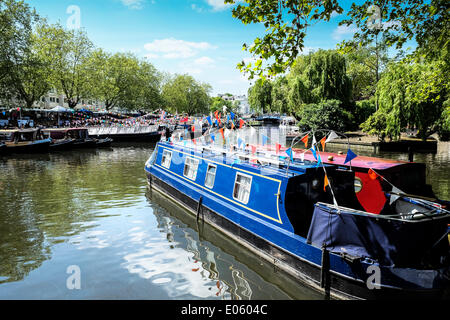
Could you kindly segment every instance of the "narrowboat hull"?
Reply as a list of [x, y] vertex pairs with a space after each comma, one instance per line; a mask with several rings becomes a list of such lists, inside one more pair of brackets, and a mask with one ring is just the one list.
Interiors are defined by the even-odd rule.
[[[352, 300], [367, 299], [437, 299], [448, 298], [448, 286], [444, 274], [448, 271], [448, 267], [442, 270], [421, 270], [381, 267], [381, 278], [390, 279], [389, 285], [380, 284], [379, 288], [369, 289], [367, 282], [371, 274], [368, 270], [369, 264], [358, 261], [351, 261], [333, 253], [327, 253], [318, 248], [308, 244], [304, 238], [266, 224], [262, 228], [254, 220], [241, 217], [239, 222], [225, 216], [221, 210], [219, 205], [214, 208], [204, 203], [202, 193], [191, 192], [183, 192], [176, 180], [169, 177], [154, 174], [146, 168], [149, 186], [183, 207], [196, 216], [198, 220], [204, 221], [231, 238], [236, 241], [274, 265], [274, 267], [287, 273], [295, 278], [300, 282], [324, 294], [325, 298]], [[419, 283], [407, 283], [412, 279], [434, 278], [433, 287], [421, 288]]]
[[48, 152], [50, 147], [51, 142], [50, 138], [45, 140], [36, 141], [32, 142], [14, 143], [6, 143], [6, 152], [10, 154], [25, 154], [40, 153], [44, 153]]
[[63, 140], [55, 141], [51, 143], [50, 147], [50, 151], [64, 151], [72, 149], [74, 142], [74, 140], [70, 139], [65, 139]]
[[73, 144], [73, 148], [96, 148], [97, 146], [96, 140], [92, 139], [84, 139], [80, 140], [76, 140]]

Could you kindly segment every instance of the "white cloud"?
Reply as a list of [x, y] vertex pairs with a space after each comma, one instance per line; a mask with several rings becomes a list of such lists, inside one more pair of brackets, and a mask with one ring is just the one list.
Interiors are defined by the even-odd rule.
[[343, 25], [339, 26], [334, 30], [332, 34], [332, 38], [335, 40], [342, 40], [344, 37], [351, 36], [356, 32], [358, 31], [358, 28], [356, 27], [357, 26], [353, 24], [349, 26]]
[[199, 58], [195, 60], [194, 59], [194, 64], [201, 66], [210, 66], [214, 65], [215, 61], [213, 59], [206, 56], [204, 56]]
[[145, 58], [150, 59], [156, 59], [160, 57], [156, 54], [150, 53], [149, 53], [145, 55]]
[[213, 11], [221, 11], [227, 9], [231, 6], [233, 5], [229, 4], [225, 4], [224, 1], [225, 0], [206, 0], [206, 1], [213, 9]]
[[191, 6], [192, 10], [197, 11], [195, 12], [201, 13], [203, 12], [203, 8], [199, 7], [195, 4], [191, 4]]
[[169, 59], [188, 58], [192, 57], [196, 55], [201, 51], [211, 49], [215, 49], [215, 47], [207, 42], [190, 42], [182, 40], [171, 38], [156, 40], [152, 42], [144, 45], [144, 47], [149, 53], [154, 55], [161, 52], [163, 58]]
[[131, 9], [138, 10], [142, 9], [145, 2], [145, 0], [120, 0], [122, 3], [124, 5]]

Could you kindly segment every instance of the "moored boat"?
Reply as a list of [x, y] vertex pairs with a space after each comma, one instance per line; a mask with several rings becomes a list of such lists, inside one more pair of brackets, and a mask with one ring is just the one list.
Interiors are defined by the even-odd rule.
[[54, 146], [61, 149], [65, 147], [70, 148], [94, 148], [98, 145], [95, 139], [89, 137], [88, 130], [87, 128], [56, 128], [54, 129], [44, 129], [43, 131], [47, 134], [54, 140], [58, 142], [58, 144]]
[[381, 299], [414, 297], [427, 298], [441, 298], [449, 292], [450, 256], [447, 235], [450, 212], [437, 203], [400, 194], [387, 193], [386, 197], [390, 199], [379, 214], [368, 213], [362, 206], [355, 193], [355, 173], [347, 168], [304, 160], [285, 161], [271, 156], [204, 145], [176, 141], [171, 143], [160, 141], [145, 167], [150, 187], [160, 192], [223, 232], [304, 283], [335, 298], [350, 299]]
[[51, 142], [51, 138], [45, 138], [42, 134], [41, 129], [13, 129], [9, 130], [0, 130], [0, 141], [5, 144], [7, 153], [41, 153], [48, 152]]
[[89, 127], [89, 136], [93, 138], [99, 139], [103, 139], [110, 138], [117, 142], [155, 142], [160, 141], [163, 129], [160, 125], [152, 125], [150, 126], [119, 127]]

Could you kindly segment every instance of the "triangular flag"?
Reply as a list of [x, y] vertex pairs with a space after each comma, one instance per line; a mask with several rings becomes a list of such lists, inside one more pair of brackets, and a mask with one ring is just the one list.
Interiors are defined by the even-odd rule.
[[224, 129], [222, 128], [219, 130], [222, 136], [223, 140], [225, 140]]
[[213, 124], [210, 116], [209, 115], [206, 119], [208, 122], [211, 127], [212, 125]]
[[242, 129], [243, 125], [244, 127], [245, 121], [241, 119], [240, 118], [239, 125], [240, 123], [239, 129]]
[[324, 184], [324, 193], [326, 191], [326, 187], [329, 186], [329, 181], [327, 176], [325, 173]]
[[268, 138], [267, 136], [263, 135], [262, 136], [262, 145], [265, 146], [267, 144]]
[[376, 172], [374, 170], [370, 168], [368, 172], [369, 178], [372, 180], [376, 180], [378, 176]]
[[212, 134], [210, 136], [213, 142], [215, 142], [215, 136], [216, 135]]
[[232, 112], [230, 112], [231, 120], [234, 120], [235, 116], [236, 115]]
[[312, 144], [314, 147], [317, 143], [315, 136], [313, 134]]
[[277, 143], [276, 144], [276, 153], [279, 154], [281, 147], [281, 145]]
[[344, 163], [345, 165], [348, 161], [349, 162], [356, 158], [358, 156], [350, 149], [348, 149], [348, 150], [345, 162]]
[[309, 146], [308, 145], [309, 139], [309, 135], [307, 135], [300, 140], [304, 143], [305, 147]]
[[316, 160], [318, 160], [316, 149], [315, 145], [313, 145], [313, 147], [309, 150], [311, 150], [313, 155]]
[[238, 148], [240, 148], [242, 143], [243, 143], [243, 141], [240, 137], [237, 139], [238, 143]]
[[322, 160], [319, 153], [318, 155], [318, 159], [317, 163], [315, 167], [319, 167], [322, 163]]
[[285, 151], [286, 153], [290, 158], [291, 162], [295, 161], [294, 160], [293, 156], [293, 152], [292, 148], [290, 148]]
[[250, 135], [251, 137], [255, 135], [256, 133], [256, 129], [253, 127], [251, 127], [250, 130]]
[[256, 146], [251, 145], [251, 148], [252, 154], [255, 154], [257, 149]]
[[[391, 195], [390, 198], [390, 204], [391, 204], [396, 201], [396, 200], [400, 198], [400, 196], [398, 195]], [[400, 194], [403, 193], [402, 191], [394, 186], [393, 187], [391, 192]]]
[[324, 153], [325, 149], [326, 137], [323, 137], [320, 141], [320, 142], [322, 146], [322, 150]]
[[331, 131], [331, 132], [327, 139], [326, 138], [326, 143], [327, 143], [335, 139], [339, 138], [339, 136], [333, 131]]

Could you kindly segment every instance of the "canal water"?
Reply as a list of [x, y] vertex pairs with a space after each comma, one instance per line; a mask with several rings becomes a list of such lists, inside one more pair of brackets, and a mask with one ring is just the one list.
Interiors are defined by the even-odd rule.
[[[155, 147], [150, 144], [114, 145], [111, 149], [81, 150], [40, 155], [8, 156], [0, 159], [0, 299], [151, 299], [189, 299], [318, 300], [324, 297], [302, 286], [266, 262], [207, 225], [197, 224], [196, 219], [161, 195], [148, 189], [144, 172], [144, 164]], [[450, 161], [448, 151], [434, 155], [418, 155], [416, 160], [428, 162], [429, 181], [440, 197], [449, 198]], [[405, 155], [388, 154], [400, 159]]]

